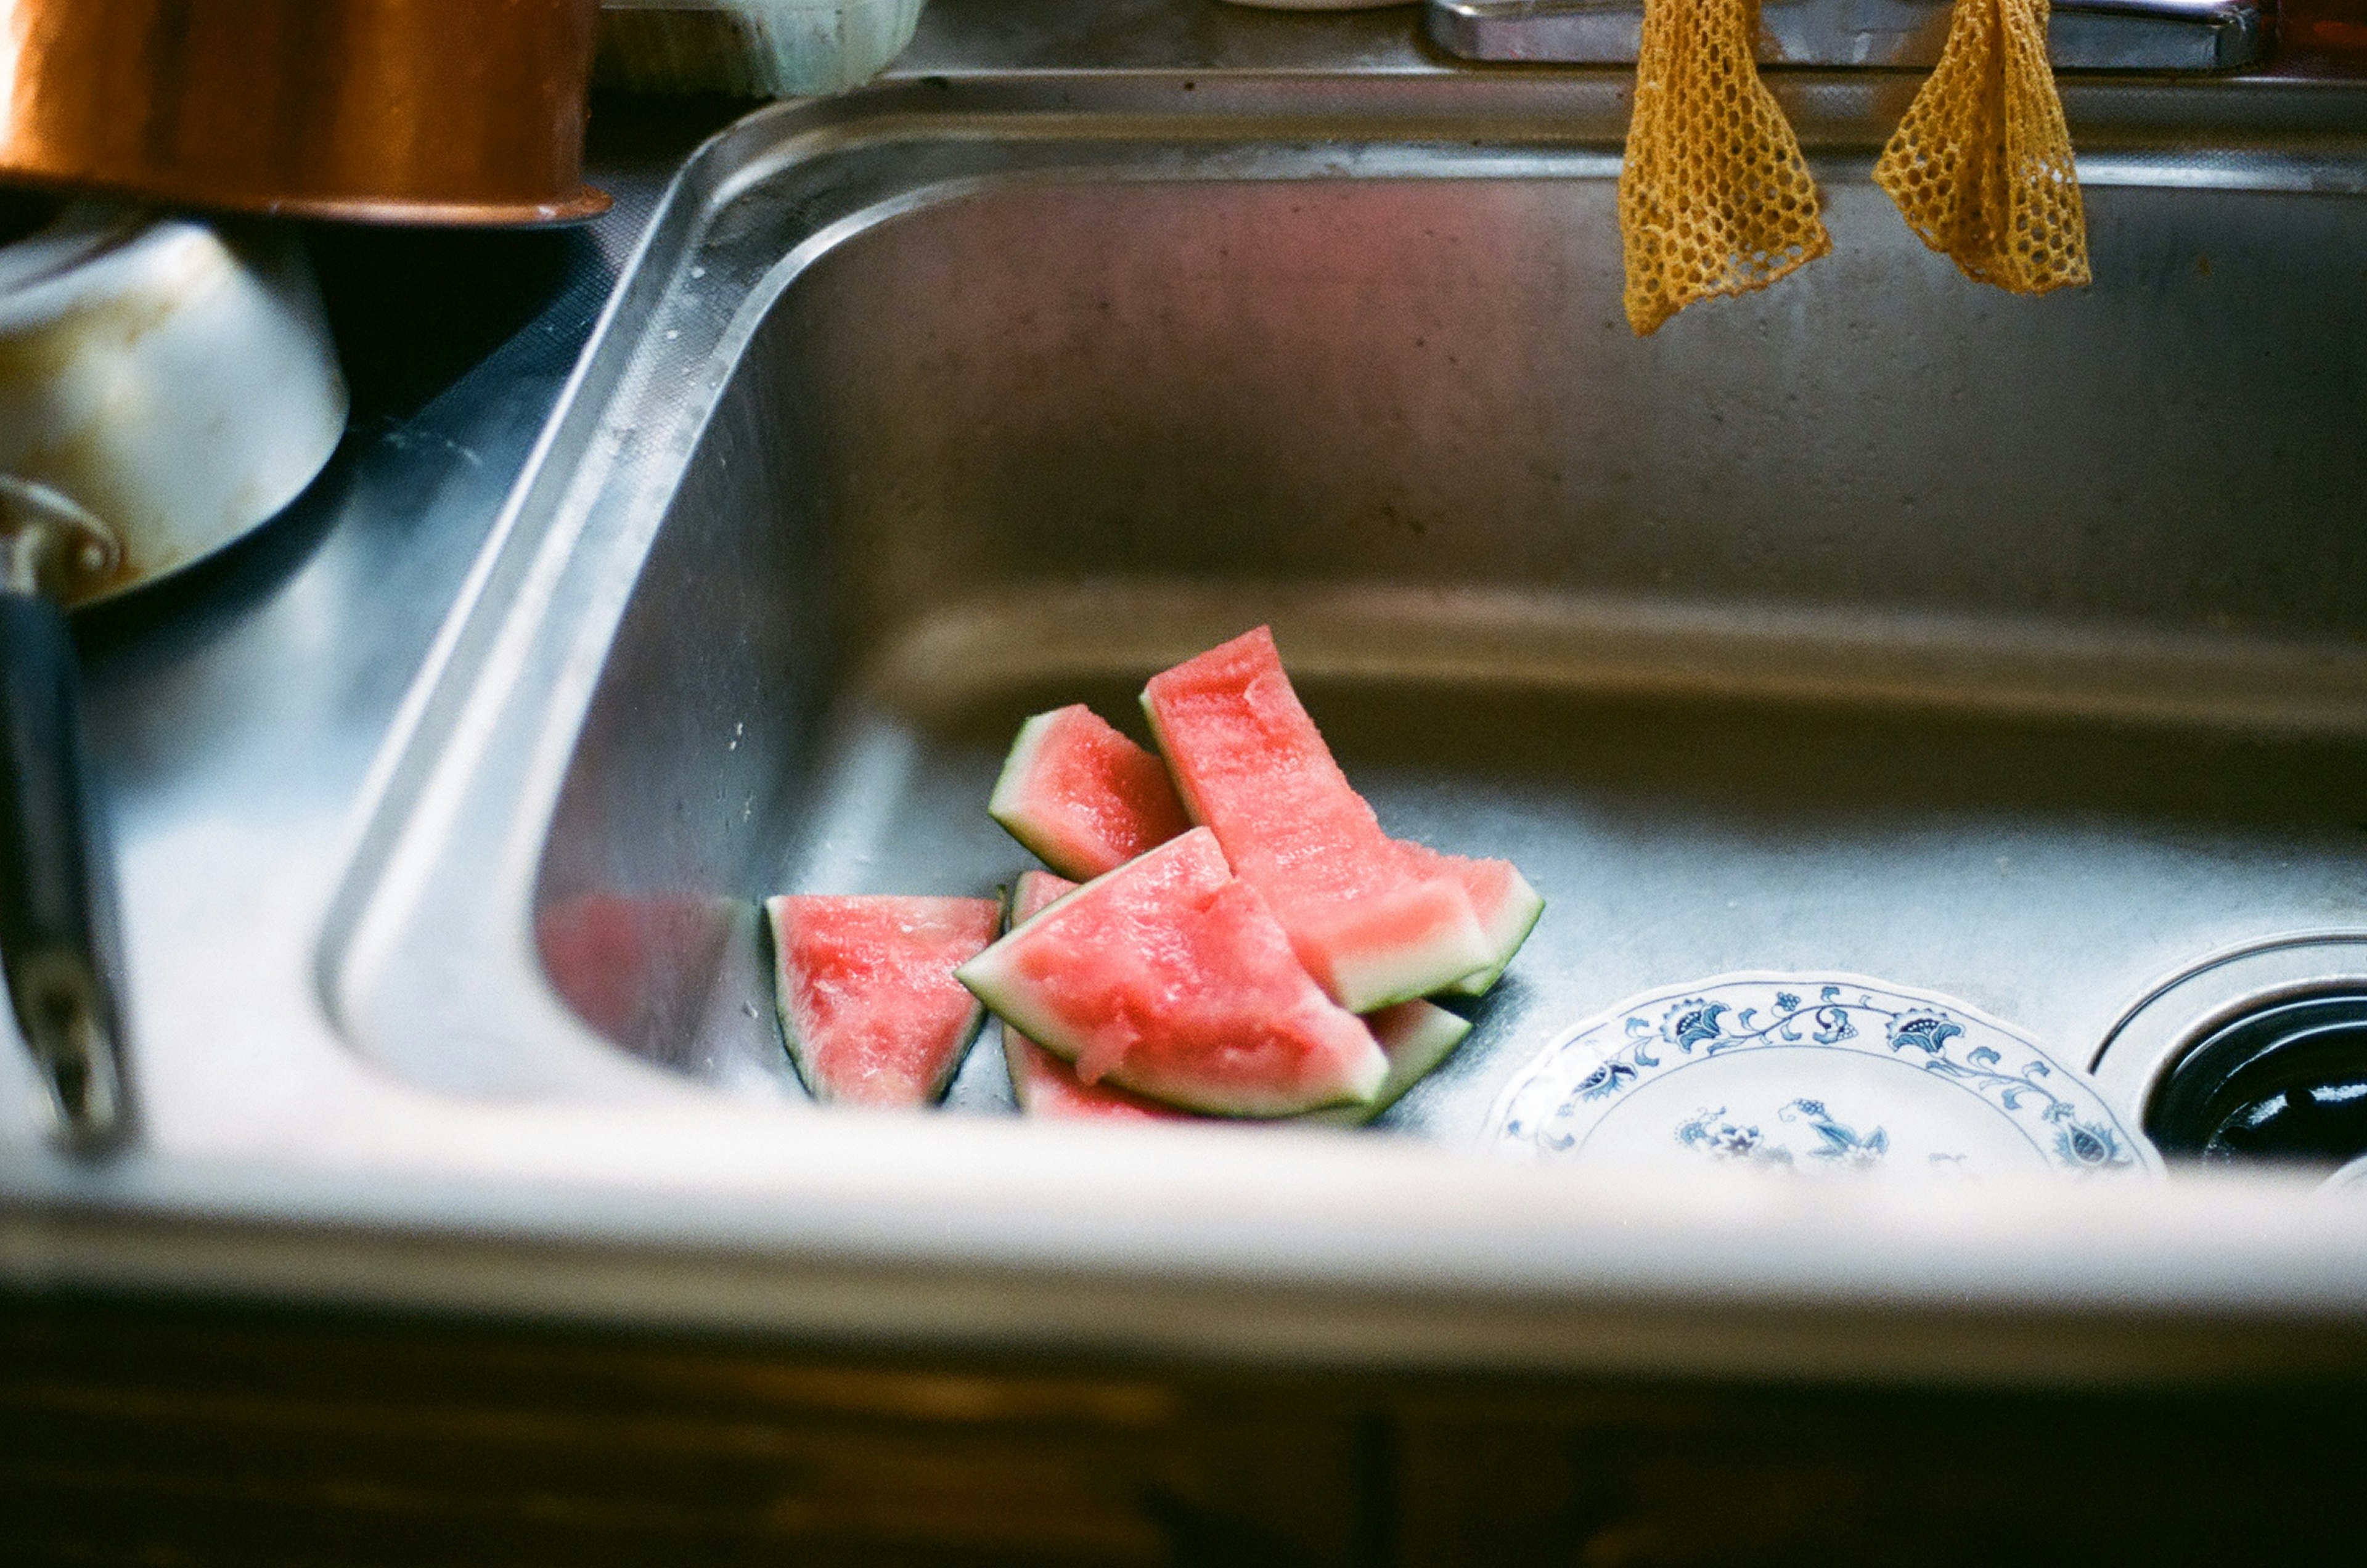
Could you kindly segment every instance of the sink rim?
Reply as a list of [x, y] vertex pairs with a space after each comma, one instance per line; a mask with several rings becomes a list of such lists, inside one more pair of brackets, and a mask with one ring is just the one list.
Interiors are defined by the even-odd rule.
[[[1596, 1266], [1570, 1256], [1571, 1240], [1613, 1241], [1620, 1224], [1575, 1224], [1587, 1205], [1636, 1195], [1566, 1183], [1551, 1197], [1438, 1150], [1308, 1142], [1208, 1130], [1162, 1131], [1138, 1157], [1088, 1131], [971, 1128], [953, 1134], [981, 1187], [998, 1173], [1024, 1190], [1052, 1168], [1126, 1168], [1171, 1203], [1191, 1194], [1197, 1139], [1235, 1139], [1241, 1167], [1322, 1169], [1326, 1181], [1410, 1193], [1405, 1172], [1418, 1169], [1432, 1200], [1395, 1223], [1353, 1201], [1356, 1232], [1403, 1248], [1365, 1253], [1359, 1263], [1278, 1258], [1249, 1230], [1203, 1235], [1198, 1261], [1311, 1290], [1327, 1269], [1345, 1268], [1360, 1290], [1444, 1300], [1459, 1290], [1502, 1289], [1511, 1237], [1484, 1211], [1515, 1190], [1554, 1289], [1684, 1303], [1911, 1303], [1938, 1312], [1976, 1299], [2006, 1314], [2146, 1305], [2157, 1311], [2287, 1310], [2349, 1320], [2367, 1314], [2367, 1211], [2314, 1209], [2311, 1225], [2260, 1224], [2294, 1201], [2287, 1185], [2249, 1180], [2104, 1200], [2082, 1193], [2033, 1213], [2005, 1190], [1903, 1225], [1890, 1200], [1868, 1193], [1743, 1197], [1724, 1184], [1659, 1204], [1671, 1227], [1661, 1243], [1611, 1251]], [[632, 575], [618, 561], [645, 550], [658, 517], [633, 513], [658, 482], [643, 473], [623, 502], [603, 483], [627, 447], [605, 413], [663, 325], [660, 307], [697, 234], [769, 167], [912, 139], [947, 95], [996, 106], [1033, 100], [1076, 126], [1080, 96], [1105, 104], [1178, 102], [1177, 74], [1120, 79], [1042, 75], [882, 87], [830, 104], [775, 106], [721, 133], [676, 178], [444, 629], [376, 771], [354, 853], [314, 956], [315, 986], [331, 1020], [353, 1041], [355, 954], [380, 963], [401, 930], [385, 925], [386, 895], [436, 874], [419, 835], [460, 819], [487, 792], [479, 768], [496, 738], [511, 740], [509, 810], [470, 847], [493, 850], [505, 906], [523, 909], [549, 806]], [[562, 1071], [590, 1116], [624, 1127], [648, 1116], [674, 1135], [748, 1137], [751, 1114], [598, 1046]], [[1106, 1232], [1050, 1236], [1008, 1211], [953, 1251], [1028, 1269], [1127, 1271], [1149, 1263]], [[943, 1132], [918, 1118], [864, 1126], [863, 1149], [832, 1133], [820, 1139], [856, 1164], [845, 1181], [868, 1190], [849, 1224], [910, 1244], [909, 1227], [880, 1226], [877, 1201], [898, 1189], [896, 1162], [941, 1166]], [[1520, 122], [1573, 98], [1599, 111], [1546, 151], [1598, 148], [1617, 81], [1559, 74], [1490, 77], [1482, 90], [1521, 104]], [[1215, 85], [1200, 73], [1194, 113], [1254, 121], [1290, 83], [1265, 78]], [[2323, 190], [2324, 155], [2286, 147], [2247, 168], [2248, 189]], [[1354, 84], [1418, 121], [1461, 90], [1459, 77]], [[746, 333], [811, 255], [793, 253], [737, 306], [707, 353]], [[585, 1036], [546, 994], [495, 1027]], [[1869, 107], [1886, 90], [1860, 80], [1798, 81], [1795, 94]], [[1810, 120], [1812, 148], [1847, 148], [1872, 116]], [[2101, 169], [2099, 182], [2158, 180], [2163, 159], [2135, 153]], [[669, 436], [688, 435], [711, 413], [720, 378], [703, 384]], [[905, 1199], [958, 1207], [957, 1189], [934, 1168]], [[792, 1159], [774, 1169], [797, 1175], [808, 1205], [831, 1190], [814, 1162]], [[1737, 1243], [1737, 1212], [1751, 1214], [1753, 1246], [1716, 1260], [1683, 1244]], [[2346, 193], [2367, 192], [2367, 142], [2339, 159]], [[1869, 1258], [1863, 1228], [1876, 1215], [1898, 1253]], [[594, 610], [555, 631], [553, 606], [570, 592]], [[1491, 1266], [1449, 1234], [1459, 1224], [1500, 1249]], [[504, 959], [534, 970], [524, 931], [512, 928]], [[2169, 91], [2080, 84], [2084, 100]], [[542, 700], [522, 717], [515, 694], [532, 679]], [[799, 1111], [765, 1108], [765, 1126]]]

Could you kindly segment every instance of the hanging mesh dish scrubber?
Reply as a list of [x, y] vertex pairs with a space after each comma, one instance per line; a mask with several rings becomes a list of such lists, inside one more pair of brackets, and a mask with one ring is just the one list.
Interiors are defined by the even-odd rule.
[[1831, 248], [1819, 215], [1817, 193], [1792, 128], [1758, 75], [1754, 55], [1758, 0], [1646, 0], [1635, 100], [1618, 193], [1625, 273], [1625, 307], [1632, 329], [1645, 336], [1695, 300], [1763, 288]]
[[2046, 51], [2049, 0], [1957, 0], [1941, 60], [1882, 153], [1874, 176], [1927, 246], [1952, 257], [1968, 276], [2017, 293], [2034, 295], [2090, 281], [2082, 202], [2068, 133]]

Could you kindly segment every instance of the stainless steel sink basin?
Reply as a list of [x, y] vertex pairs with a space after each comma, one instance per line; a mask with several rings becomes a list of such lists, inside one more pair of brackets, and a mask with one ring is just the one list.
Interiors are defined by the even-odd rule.
[[[2296, 930], [2367, 931], [2367, 93], [2230, 84], [2071, 83], [2098, 284], [2033, 303], [1971, 285], [1915, 242], [1866, 175], [1913, 81], [1795, 73], [1778, 83], [1824, 189], [1836, 253], [1764, 295], [1696, 309], [1645, 342], [1623, 323], [1614, 198], [1626, 76], [1508, 73], [1425, 78], [1048, 76], [913, 84], [754, 115], [708, 148], [682, 178], [442, 647], [323, 948], [321, 981], [353, 1046], [419, 1084], [470, 1095], [801, 1098], [773, 1025], [752, 902], [772, 890], [983, 892], [1030, 863], [982, 814], [1000, 753], [1025, 712], [1082, 696], [1121, 719], [1152, 669], [1269, 620], [1345, 764], [1396, 832], [1519, 861], [1551, 907], [1467, 1048], [1390, 1123], [1466, 1139], [1503, 1079], [1560, 1026], [1641, 987], [1736, 969], [1847, 968], [1956, 994], [2083, 1060], [2155, 980], [2214, 951]], [[954, 1098], [982, 1110], [1001, 1096], [999, 1062], [979, 1052]]]

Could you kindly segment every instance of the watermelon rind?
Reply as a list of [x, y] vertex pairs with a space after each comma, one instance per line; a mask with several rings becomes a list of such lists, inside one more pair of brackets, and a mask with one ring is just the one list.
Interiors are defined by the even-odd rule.
[[1478, 971], [1449, 987], [1432, 994], [1436, 995], [1474, 998], [1483, 997], [1492, 990], [1508, 970], [1511, 961], [1509, 957], [1488, 968]]
[[1499, 956], [1491, 965], [1449, 987], [1445, 994], [1476, 997], [1484, 995], [1497, 984], [1540, 920], [1546, 901], [1515, 868], [1511, 874], [1514, 885], [1509, 897], [1493, 909], [1478, 909], [1483, 931]]
[[1086, 1086], [1075, 1077], [1071, 1064], [1025, 1037], [1006, 1021], [997, 1021], [1015, 1106], [1025, 1115], [1056, 1120], [1161, 1121], [1198, 1119], [1200, 1113], [1172, 1107], [1106, 1083]]
[[[818, 1072], [788, 1008], [776, 998], [776, 1012], [789, 1056], [800, 1082], [818, 1104], [834, 1103], [839, 1097]], [[933, 1104], [943, 1100], [983, 1028], [988, 1010], [982, 1004], [971, 1013], [959, 1032], [957, 1043], [948, 1056], [942, 1073], [928, 1086], [919, 1103]]]
[[1045, 835], [1025, 807], [1025, 789], [1036, 768], [1040, 750], [1063, 711], [1057, 709], [1030, 716], [1023, 723], [1003, 764], [988, 804], [988, 815], [1029, 851], [1063, 874], [1061, 846]]
[[[1025, 987], [1016, 985], [991, 948], [957, 973], [1002, 1024], [1067, 1061], [1072, 1062], [1082, 1047], [1070, 1039], [1059, 1021], [1029, 1006]], [[1387, 1079], [1386, 1057], [1381, 1057], [1383, 1066], [1369, 1084], [1353, 1083], [1342, 1087], [1336, 1097], [1317, 1105], [1217, 1101], [1212, 1099], [1193, 1102], [1175, 1091], [1154, 1094], [1131, 1089], [1116, 1070], [1103, 1081], [1169, 1105], [1213, 1116], [1257, 1120], [1282, 1120], [1336, 1105], [1360, 1111]]]
[[1058, 1021], [1032, 1006], [1028, 992], [1009, 967], [1008, 938], [1034, 921], [1082, 897], [1128, 868], [1121, 867], [1084, 882], [1025, 919], [1010, 922], [1003, 938], [956, 970], [956, 976], [999, 1021], [1067, 1060], [1078, 1054], [1074, 1046], [1061, 1050], [1059, 1043], [1066, 1032]]
[[[1388, 1061], [1388, 1070], [1370, 1104], [1326, 1107], [1287, 1120], [1311, 1125], [1353, 1127], [1370, 1122], [1437, 1067], [1469, 1034], [1472, 1023], [1453, 1012], [1424, 1000], [1412, 1000], [1366, 1018]], [[1204, 1116], [1107, 1085], [1084, 1086], [1075, 1080], [1067, 1062], [1002, 1021], [999, 1026], [1014, 1101], [1023, 1114], [1059, 1120], [1193, 1120]], [[1047, 1083], [1048, 1066], [1067, 1076], [1065, 1082]]]
[[[1301, 949], [1301, 959], [1332, 997], [1349, 1010], [1362, 1014], [1444, 991], [1501, 960], [1498, 950], [1489, 944], [1475, 912], [1440, 927], [1435, 940], [1421, 946], [1394, 948], [1370, 964]], [[1206, 823], [1207, 811], [1181, 769], [1171, 767], [1180, 796], [1194, 823]], [[1142, 707], [1161, 754], [1172, 758], [1175, 744], [1162, 727], [1150, 691], [1142, 694]]]
[[[1197, 1115], [1106, 1084], [1087, 1087], [1075, 1079], [1069, 1062], [1033, 1042], [1006, 1021], [998, 1024], [1014, 1102], [1023, 1113], [1063, 1120], [1141, 1120], [1188, 1119]], [[1332, 1107], [1305, 1113], [1298, 1119], [1316, 1124], [1353, 1126], [1365, 1122], [1395, 1102], [1448, 1055], [1468, 1033], [1472, 1024], [1458, 1015], [1426, 1001], [1410, 1000], [1365, 1018], [1388, 1063], [1388, 1070], [1370, 1105]], [[1016, 929], [1077, 886], [1054, 874], [1028, 870], [1013, 884], [1007, 915], [1010, 929]]]
[[[1421, 945], [1396, 947], [1367, 961], [1349, 953], [1331, 953], [1327, 972], [1317, 976], [1344, 1008], [1363, 1015], [1423, 997], [1447, 992], [1496, 959], [1473, 912], [1438, 926], [1435, 940]], [[1438, 901], [1448, 902], [1443, 887]]]
[[1175, 743], [1163, 726], [1150, 688], [1147, 685], [1138, 695], [1138, 701], [1151, 736], [1154, 746], [1161, 757], [1169, 760], [1170, 774], [1189, 819], [1195, 824], [1206, 826], [1208, 816], [1206, 805], [1194, 783], [1183, 769], [1174, 766]]
[[1098, 875], [1181, 833], [1189, 827], [1161, 758], [1138, 746], [1082, 704], [1032, 716], [1022, 724], [989, 799], [988, 815], [1054, 871], [1076, 881]]
[[[1502, 961], [1459, 881], [1436, 872], [1396, 871], [1399, 841], [1387, 838], [1369, 806], [1350, 784], [1289, 682], [1268, 627], [1261, 626], [1153, 677], [1140, 694], [1141, 707], [1190, 818], [1215, 829], [1244, 877], [1269, 897], [1308, 970], [1340, 1005], [1360, 1014], [1447, 989]], [[1317, 795], [1308, 812], [1276, 822], [1273, 801], [1253, 802], [1238, 781], [1215, 799], [1198, 774], [1203, 758], [1220, 755], [1244, 727], [1291, 753], [1284, 773]], [[1220, 683], [1250, 665], [1269, 682], [1266, 706], [1254, 709], [1245, 691], [1239, 715], [1217, 722], [1233, 727], [1211, 752], [1195, 752], [1195, 739], [1179, 735], [1161, 705], [1184, 702], [1212, 660]], [[1379, 860], [1378, 881], [1359, 897], [1308, 897], [1301, 873]], [[1275, 837], [1305, 839], [1310, 831], [1325, 840], [1279, 848]]]
[[1332, 1107], [1306, 1113], [1300, 1120], [1312, 1124], [1355, 1126], [1369, 1122], [1391, 1106], [1445, 1060], [1472, 1031], [1472, 1023], [1457, 1014], [1426, 1000], [1413, 999], [1365, 1017], [1389, 1061], [1389, 1068], [1372, 1101], [1363, 1105]]
[[[1076, 1080], [1069, 1063], [1002, 1021], [998, 1025], [1014, 1102], [1023, 1113], [1057, 1119], [1148, 1120], [1187, 1118], [1195, 1115], [1105, 1083], [1088, 1087]], [[1410, 1000], [1365, 1018], [1389, 1065], [1371, 1105], [1333, 1107], [1304, 1114], [1304, 1120], [1319, 1124], [1357, 1125], [1378, 1114], [1443, 1061], [1469, 1032], [1471, 1025], [1460, 1016], [1425, 1001]], [[1014, 881], [1005, 911], [1006, 930], [1018, 928], [1078, 886], [1054, 874], [1030, 869]]]
[[[956, 975], [1004, 1024], [1064, 1059], [1073, 1061], [1085, 1051], [1085, 1042], [1071, 1037], [1067, 1022], [1038, 1005], [1035, 990], [1017, 975], [1013, 938], [1059, 911], [1091, 898], [1116, 879], [1139, 874], [1155, 856], [1183, 853], [1205, 842], [1205, 852], [1222, 860], [1212, 835], [1201, 841], [1205, 829], [1195, 829], [1148, 854], [1088, 882], [1055, 900], [956, 971]], [[1182, 1109], [1225, 1116], [1275, 1120], [1332, 1104], [1361, 1106], [1368, 1101], [1387, 1077], [1387, 1058], [1375, 1043], [1368, 1063], [1358, 1063], [1355, 1076], [1321, 1101], [1281, 1094], [1260, 1100], [1244, 1086], [1236, 1086], [1230, 1098], [1192, 1097], [1187, 1089], [1133, 1082], [1125, 1064], [1113, 1068], [1104, 1080]]]
[[1030, 870], [1021, 873], [1011, 885], [1004, 912], [1004, 932], [1014, 930], [1066, 895], [1078, 889], [1081, 884], [1056, 873]]
[[[998, 1032], [1014, 1103], [1023, 1114], [1065, 1120], [1164, 1120], [1190, 1118], [1193, 1114], [1139, 1097], [1108, 1083], [1086, 1086], [1076, 1078], [1070, 1063], [1032, 1041], [1006, 1021], [998, 1020]], [[1005, 911], [1005, 931], [1014, 930], [1079, 886], [1076, 883], [1051, 872], [1028, 870], [1014, 880]]]

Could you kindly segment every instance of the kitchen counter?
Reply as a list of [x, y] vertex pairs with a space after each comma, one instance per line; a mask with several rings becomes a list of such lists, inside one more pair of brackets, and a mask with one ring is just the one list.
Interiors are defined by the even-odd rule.
[[[1705, 1188], [1623, 1198], [1505, 1178], [1503, 1223], [1559, 1223], [1569, 1245], [1546, 1255], [1507, 1250], [1489, 1229], [1440, 1227], [1423, 1253], [1375, 1257], [1354, 1225], [1304, 1213], [1240, 1242], [1260, 1194], [1230, 1189], [1217, 1160], [1202, 1208], [1157, 1210], [1163, 1179], [1206, 1158], [1180, 1141], [1090, 1194], [1067, 1186], [1069, 1145], [1028, 1166], [1021, 1186], [991, 1200], [967, 1189], [964, 1160], [1008, 1130], [948, 1126], [936, 1162], [866, 1185], [845, 1175], [866, 1129], [820, 1126], [790, 1145], [758, 1111], [719, 1110], [687, 1089], [674, 1106], [459, 1101], [393, 1081], [345, 1048], [327, 1019], [316, 943], [385, 764], [510, 494], [678, 160], [732, 107], [601, 105], [591, 172], [617, 207], [587, 229], [552, 235], [414, 236], [320, 231], [314, 244], [357, 391], [355, 425], [326, 474], [274, 525], [187, 576], [83, 620], [93, 740], [117, 838], [143, 1133], [134, 1149], [104, 1164], [70, 1161], [41, 1142], [23, 1052], [0, 1052], [0, 1280], [20, 1292], [101, 1289], [744, 1330], [893, 1345], [1095, 1347], [1111, 1353], [1240, 1360], [2050, 1382], [2182, 1379], [2367, 1367], [2367, 1220], [2361, 1210], [2265, 1182], [2214, 1187], [2178, 1207], [2097, 1202], [2053, 1218], [2001, 1274], [1988, 1252], [1999, 1208], [1958, 1197], [1860, 1198], [1852, 1230], [1816, 1248], [1764, 1241], [1798, 1200]], [[1187, 0], [935, 0], [899, 76], [1079, 69], [1434, 73], [1455, 70], [1413, 41], [1411, 10], [1295, 17]], [[1311, 1190], [1385, 1179], [1418, 1212], [1433, 1166], [1423, 1155], [1374, 1163], [1312, 1138], [1291, 1159]], [[1014, 1192], [1059, 1212], [1014, 1227]]]

